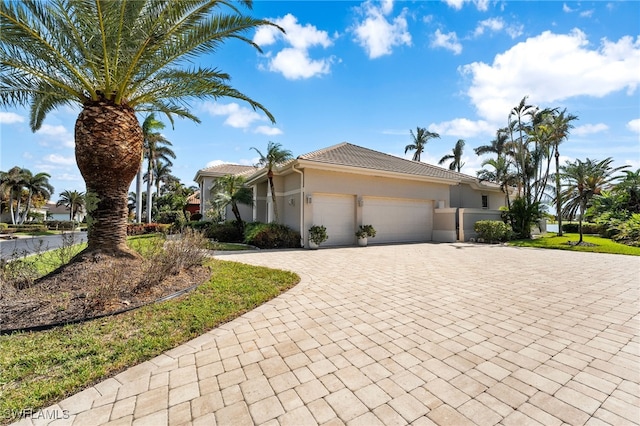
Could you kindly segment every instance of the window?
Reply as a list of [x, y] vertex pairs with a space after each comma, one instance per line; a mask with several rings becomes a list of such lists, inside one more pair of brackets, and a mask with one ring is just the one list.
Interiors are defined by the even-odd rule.
[[486, 195], [482, 195], [482, 208], [484, 209], [488, 209], [488, 196]]

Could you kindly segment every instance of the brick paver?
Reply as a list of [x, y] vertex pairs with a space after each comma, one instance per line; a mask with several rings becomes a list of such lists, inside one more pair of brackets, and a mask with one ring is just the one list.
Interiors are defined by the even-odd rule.
[[[130, 424], [283, 425], [352, 425], [401, 424], [432, 425], [493, 424], [594, 425], [639, 424], [640, 382], [640, 258], [635, 257], [455, 243], [376, 246], [306, 250], [265, 251], [225, 254], [219, 258], [296, 271], [302, 281], [288, 292], [241, 317], [48, 408], [47, 412], [66, 410], [70, 417], [50, 424]], [[26, 418], [20, 424], [48, 424]]]

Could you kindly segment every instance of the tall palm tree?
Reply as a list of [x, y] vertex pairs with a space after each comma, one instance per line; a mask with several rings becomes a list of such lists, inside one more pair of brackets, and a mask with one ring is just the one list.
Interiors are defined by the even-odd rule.
[[566, 202], [562, 213], [570, 217], [574, 217], [577, 211], [579, 213], [579, 243], [583, 243], [582, 223], [584, 214], [592, 198], [596, 195], [601, 193], [605, 189], [614, 181], [621, 177], [613, 174], [628, 167], [627, 166], [612, 167], [613, 159], [610, 157], [601, 161], [592, 160], [588, 158], [584, 162], [578, 159], [573, 162], [568, 162], [560, 168], [562, 177], [565, 182], [562, 197]]
[[412, 138], [412, 143], [406, 146], [405, 147], [405, 154], [409, 151], [415, 151], [412, 160], [415, 161], [420, 161], [421, 155], [424, 152], [426, 145], [430, 139], [436, 138], [440, 138], [440, 135], [437, 133], [428, 131], [426, 128], [417, 127], [415, 135], [410, 128], [410, 134]]
[[57, 206], [64, 206], [69, 209], [69, 221], [75, 220], [79, 212], [84, 208], [85, 204], [85, 196], [84, 192], [80, 192], [76, 190], [71, 191], [69, 190], [65, 190], [59, 194], [60, 198], [56, 205]]
[[48, 180], [51, 176], [47, 173], [42, 172], [34, 175], [27, 169], [23, 169], [24, 188], [27, 192], [26, 203], [24, 211], [20, 221], [21, 224], [25, 222], [32, 205], [33, 196], [38, 196], [45, 200], [49, 200], [54, 189]]
[[550, 124], [551, 132], [551, 139], [553, 143], [553, 148], [555, 160], [555, 165], [556, 171], [555, 175], [556, 197], [556, 206], [558, 222], [558, 236], [563, 236], [562, 225], [562, 198], [560, 168], [560, 164], [559, 160], [560, 156], [559, 150], [559, 146], [564, 140], [568, 138], [570, 129], [574, 127], [571, 122], [578, 119], [577, 116], [567, 113], [566, 108], [559, 113], [555, 113]]
[[[129, 185], [139, 169], [144, 138], [135, 111], [160, 111], [172, 121], [175, 115], [199, 121], [190, 111], [186, 103], [189, 99], [214, 99], [229, 97], [246, 101], [255, 109], [261, 109], [273, 123], [274, 118], [265, 107], [229, 85], [230, 76], [215, 68], [193, 66], [194, 59], [204, 53], [213, 52], [229, 39], [237, 39], [260, 50], [245, 34], [271, 22], [243, 15], [240, 9], [225, 1], [207, 0], [174, 1], [130, 0], [113, 1], [53, 0], [48, 2], [0, 1], [0, 106], [29, 105], [31, 130], [38, 130], [49, 112], [63, 105], [75, 104], [82, 107], [75, 124], [75, 145], [76, 161], [86, 184], [86, 192], [96, 203], [91, 203], [87, 250], [78, 258], [89, 258], [88, 254], [96, 252], [117, 256], [140, 257], [126, 246], [127, 196]], [[245, 7], [251, 8], [252, 0], [240, 0]]]
[[[151, 222], [151, 217], [153, 198], [151, 188], [157, 181], [155, 169], [160, 167], [157, 165], [162, 162], [170, 167], [173, 165], [171, 159], [175, 159], [176, 155], [170, 147], [173, 144], [158, 132], [154, 132], [154, 130], [160, 130], [165, 127], [163, 123], [155, 119], [154, 114], [150, 114], [145, 120], [142, 127], [144, 136], [143, 157], [147, 159], [147, 170], [146, 174], [147, 192], [147, 204], [146, 208], [147, 222]], [[159, 196], [158, 191], [155, 196]]]
[[241, 233], [244, 231], [244, 224], [237, 203], [249, 205], [253, 205], [253, 194], [251, 189], [244, 186], [246, 180], [243, 176], [227, 175], [220, 178], [218, 178], [211, 189], [212, 200], [218, 209], [222, 210], [230, 204], [233, 213], [235, 217], [237, 226]]
[[625, 170], [622, 181], [615, 186], [615, 191], [624, 194], [626, 199], [626, 209], [632, 213], [640, 213], [640, 168], [634, 171]]
[[482, 145], [474, 149], [474, 152], [479, 156], [490, 153], [494, 153], [499, 157], [503, 155], [508, 154], [507, 150], [507, 146], [509, 135], [508, 128], [504, 127], [506, 128], [501, 128], [496, 131], [496, 137], [491, 141], [489, 145]]
[[[142, 200], [143, 170], [143, 163], [149, 152], [149, 146], [151, 143], [152, 134], [157, 133], [154, 131], [163, 129], [165, 127], [163, 123], [157, 120], [154, 113], [152, 113], [146, 117], [142, 125], [143, 139], [143, 148], [142, 157], [136, 178], [136, 198], [135, 202], [136, 216], [136, 222], [142, 222], [142, 218], [143, 204]], [[151, 169], [152, 165], [148, 163], [147, 168], [147, 172]], [[149, 185], [146, 190], [149, 191]]]
[[21, 202], [25, 181], [25, 169], [15, 166], [2, 174], [2, 184], [4, 189], [8, 194], [8, 200], [9, 210], [12, 222], [14, 225], [19, 223]]
[[[510, 192], [513, 186], [515, 185], [516, 177], [510, 170], [510, 163], [506, 156], [500, 156], [496, 158], [491, 158], [483, 161], [481, 165], [483, 169], [477, 172], [478, 179], [493, 182], [499, 184], [501, 189], [505, 194], [505, 199], [507, 207], [510, 208]], [[484, 168], [486, 166], [490, 166], [494, 169], [492, 170]]]
[[455, 170], [459, 173], [465, 163], [462, 163], [462, 158], [465, 142], [463, 139], [459, 139], [456, 143], [455, 147], [452, 150], [452, 154], [445, 155], [439, 160], [438, 164], [443, 165], [447, 161], [452, 160], [449, 166], [449, 170]]
[[291, 151], [282, 148], [281, 144], [269, 141], [265, 155], [255, 147], [250, 147], [258, 153], [259, 157], [258, 165], [266, 167], [268, 171], [267, 174], [271, 193], [275, 222], [279, 224], [279, 220], [276, 201], [276, 195], [273, 180], [273, 168], [279, 164], [289, 160], [293, 157]]

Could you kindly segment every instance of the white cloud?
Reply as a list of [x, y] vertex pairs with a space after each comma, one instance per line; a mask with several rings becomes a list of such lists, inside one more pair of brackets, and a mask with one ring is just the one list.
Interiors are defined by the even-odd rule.
[[307, 50], [291, 48], [285, 48], [276, 54], [269, 62], [269, 70], [282, 73], [285, 78], [292, 80], [309, 78], [317, 75], [326, 74], [330, 72], [331, 59], [326, 59], [314, 60], [310, 58]]
[[571, 132], [571, 134], [579, 136], [583, 136], [596, 133], [602, 132], [607, 130], [610, 128], [606, 124], [602, 123], [596, 124], [588, 124], [580, 126], [576, 126]]
[[451, 51], [456, 55], [460, 54], [462, 51], [462, 46], [458, 41], [456, 33], [452, 32], [445, 34], [440, 31], [440, 29], [437, 29], [432, 39], [431, 47], [441, 47]]
[[11, 112], [0, 112], [0, 124], [7, 124], [20, 123], [25, 121], [24, 117], [23, 117], [18, 114]]
[[393, 1], [387, 0], [378, 7], [370, 1], [363, 3], [361, 7], [361, 12], [365, 15], [365, 19], [354, 26], [353, 31], [357, 43], [364, 48], [371, 60], [382, 56], [392, 54], [392, 47], [404, 45], [411, 46], [412, 39], [408, 29], [407, 19], [406, 18], [407, 10], [404, 8], [400, 14], [392, 19], [388, 18], [392, 11], [393, 5]]
[[71, 156], [67, 157], [57, 154], [49, 154], [43, 158], [43, 161], [45, 161], [54, 165], [75, 165], [76, 161], [75, 156]]
[[593, 15], [594, 11], [592, 8], [591, 10], [587, 10], [582, 12], [580, 12], [579, 16], [585, 18], [589, 18]]
[[205, 102], [203, 105], [203, 109], [214, 116], [228, 116], [223, 123], [235, 128], [247, 129], [254, 121], [264, 120], [265, 118], [250, 108], [242, 107], [238, 103], [220, 104], [216, 102]]
[[321, 31], [311, 24], [300, 25], [295, 16], [289, 14], [271, 21], [283, 28], [286, 32], [285, 34], [273, 27], [263, 26], [254, 35], [253, 41], [259, 45], [264, 46], [272, 45], [281, 40], [290, 47], [286, 47], [276, 53], [268, 52], [265, 56], [267, 63], [266, 70], [282, 73], [286, 79], [301, 79], [329, 73], [331, 64], [335, 60], [331, 57], [312, 59], [309, 52], [311, 48], [318, 46], [326, 49], [334, 43], [326, 31]]
[[628, 94], [634, 93], [640, 80], [640, 36], [635, 40], [630, 36], [626, 36], [615, 42], [603, 38], [599, 47], [591, 48], [586, 36], [582, 31], [575, 29], [568, 34], [555, 34], [548, 31], [519, 43], [503, 53], [496, 55], [492, 64], [476, 62], [460, 67], [461, 72], [470, 77], [471, 85], [467, 92], [481, 117], [493, 123], [503, 123], [512, 107], [518, 103], [523, 96], [530, 95], [529, 103], [547, 104], [578, 96], [602, 97], [611, 93], [626, 89]]
[[267, 135], [279, 135], [283, 133], [282, 130], [275, 127], [265, 126], [259, 126], [253, 131], [256, 133]]
[[496, 18], [489, 18], [485, 20], [479, 22], [474, 31], [474, 36], [478, 37], [484, 34], [486, 30], [493, 32], [499, 32], [504, 30], [511, 38], [515, 38], [523, 34], [523, 26], [521, 25], [512, 24], [508, 25], [500, 16]]
[[630, 131], [640, 134], [640, 118], [636, 119], [634, 119], [628, 122], [626, 126]]
[[576, 10], [577, 9], [572, 9], [565, 3], [563, 3], [563, 11], [566, 13], [570, 13]]
[[465, 3], [473, 3], [479, 11], [488, 11], [489, 0], [444, 0], [449, 6], [457, 10], [461, 10]]
[[502, 30], [505, 25], [504, 20], [499, 17], [497, 18], [490, 18], [479, 22], [474, 32], [474, 36], [479, 36], [483, 34], [486, 28], [487, 29], [493, 32], [497, 32]]
[[74, 136], [65, 127], [61, 125], [57, 125], [43, 124], [40, 129], [35, 134], [40, 135], [45, 137], [42, 141], [43, 145], [47, 146], [51, 145], [51, 141], [57, 142], [61, 143], [62, 147], [73, 148], [75, 145], [74, 140]]
[[205, 168], [217, 166], [224, 164], [226, 164], [226, 162], [222, 160], [213, 160], [206, 163]]
[[495, 126], [483, 120], [474, 121], [464, 118], [457, 118], [452, 120], [439, 123], [434, 123], [428, 126], [429, 131], [435, 132], [443, 136], [454, 136], [464, 138], [474, 137], [482, 134], [491, 135], [495, 133]]

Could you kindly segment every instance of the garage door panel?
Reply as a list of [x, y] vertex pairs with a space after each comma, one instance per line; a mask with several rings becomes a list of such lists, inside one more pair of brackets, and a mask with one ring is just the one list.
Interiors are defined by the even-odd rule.
[[347, 195], [314, 194], [312, 198], [313, 214], [313, 225], [323, 225], [327, 228], [327, 232], [329, 239], [322, 245], [350, 245], [354, 243], [355, 239], [354, 231], [355, 229], [355, 197]]
[[364, 224], [372, 224], [378, 233], [372, 242], [407, 242], [430, 241], [432, 237], [433, 217], [433, 205], [431, 201], [421, 200], [364, 197], [364, 202], [362, 219]]

